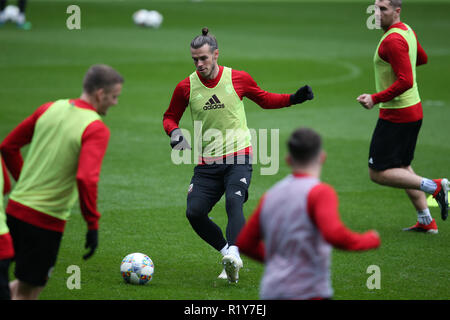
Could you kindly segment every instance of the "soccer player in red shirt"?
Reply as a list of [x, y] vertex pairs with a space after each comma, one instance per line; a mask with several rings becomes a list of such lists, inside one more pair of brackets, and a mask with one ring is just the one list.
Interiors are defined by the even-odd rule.
[[[37, 299], [47, 282], [56, 261], [63, 232], [72, 207], [78, 197], [83, 217], [87, 223], [87, 230], [85, 248], [90, 249], [82, 258], [87, 259], [92, 256], [98, 245], [98, 233], [100, 213], [97, 209], [97, 192], [101, 165], [111, 133], [101, 119], [100, 115], [105, 115], [110, 107], [117, 104], [122, 88], [123, 78], [115, 69], [105, 65], [94, 65], [87, 71], [83, 83], [83, 93], [79, 99], [64, 99], [42, 105], [31, 115], [19, 124], [1, 143], [0, 150], [9, 171], [17, 182], [11, 192], [6, 210], [7, 222], [13, 242], [15, 253], [15, 280], [10, 283], [11, 299]], [[25, 162], [22, 158], [20, 148], [30, 145]]]
[[10, 300], [9, 279], [8, 271], [11, 260], [14, 256], [14, 249], [12, 239], [7, 225], [7, 221], [3, 205], [3, 195], [9, 193], [11, 187], [9, 177], [1, 155], [0, 156], [1, 167], [0, 170], [0, 197], [2, 197], [0, 201], [0, 300]]
[[[216, 38], [208, 33], [208, 29], [204, 28], [201, 35], [195, 37], [191, 43], [191, 55], [197, 70], [176, 86], [169, 106], [163, 117], [164, 130], [171, 138], [171, 147], [176, 150], [191, 149], [178, 124], [188, 105], [194, 122], [202, 122], [202, 134], [214, 130], [224, 137], [226, 132], [236, 132], [236, 140], [216, 139], [209, 145], [203, 148], [199, 165], [195, 167], [188, 193], [186, 215], [195, 232], [205, 241], [223, 255], [222, 261], [224, 268], [219, 277], [234, 282], [238, 282], [238, 272], [242, 265], [238, 249], [234, 244], [237, 235], [244, 224], [243, 205], [247, 198], [252, 172], [251, 156], [252, 152], [250, 132], [247, 126], [243, 98], [247, 97], [265, 109], [274, 109], [288, 107], [314, 98], [310, 86], [303, 86], [293, 94], [282, 94], [272, 93], [262, 90], [248, 73], [218, 65], [219, 52]], [[225, 239], [220, 228], [207, 216], [214, 206], [225, 193], [228, 221]], [[207, 152], [214, 149], [214, 154]]]
[[422, 124], [423, 112], [416, 79], [416, 67], [427, 63], [427, 55], [418, 41], [415, 32], [407, 25], [400, 21], [401, 0], [377, 0], [375, 3], [384, 34], [375, 53], [374, 61], [377, 92], [373, 94], [362, 94], [357, 99], [365, 109], [372, 109], [375, 104], [380, 104], [379, 118], [372, 137], [369, 155], [369, 172], [371, 180], [381, 185], [404, 189], [409, 197], [417, 212], [417, 223], [413, 226], [403, 230], [431, 233], [438, 233], [437, 224], [430, 214], [425, 193], [433, 195], [441, 210], [441, 217], [444, 221], [448, 215], [448, 193], [450, 188], [448, 179], [430, 179], [417, 175], [411, 166], [418, 136]]
[[332, 299], [333, 293], [330, 278], [331, 246], [344, 250], [367, 250], [380, 246], [380, 239], [377, 232], [371, 231], [362, 234], [353, 232], [345, 227], [339, 218], [337, 194], [331, 186], [320, 181], [321, 171], [326, 155], [321, 146], [321, 138], [314, 130], [301, 128], [293, 132], [288, 141], [289, 152], [286, 161], [292, 169], [292, 174], [277, 183], [262, 196], [258, 205], [239, 235], [236, 244], [242, 253], [265, 264], [265, 271], [261, 282], [260, 295], [261, 299]]

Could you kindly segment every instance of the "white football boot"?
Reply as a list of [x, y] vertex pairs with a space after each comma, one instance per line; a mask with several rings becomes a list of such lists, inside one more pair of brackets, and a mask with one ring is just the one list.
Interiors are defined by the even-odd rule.
[[225, 266], [220, 274], [219, 273], [218, 279], [226, 280], [227, 279], [227, 275], [226, 273]]
[[230, 283], [237, 283], [239, 278], [239, 270], [243, 267], [243, 263], [241, 258], [237, 256], [232, 254], [228, 254], [223, 257], [222, 262], [227, 278]]

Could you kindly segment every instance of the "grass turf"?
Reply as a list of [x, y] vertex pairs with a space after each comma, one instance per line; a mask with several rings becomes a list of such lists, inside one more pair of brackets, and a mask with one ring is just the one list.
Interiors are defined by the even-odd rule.
[[[186, 193], [194, 165], [177, 165], [171, 164], [169, 141], [162, 128], [162, 116], [168, 105], [175, 85], [194, 70], [189, 53], [189, 42], [205, 25], [218, 37], [221, 64], [249, 72], [264, 90], [289, 94], [306, 83], [313, 87], [315, 99], [302, 105], [280, 110], [264, 111], [249, 100], [245, 100], [248, 123], [251, 128], [280, 129], [280, 168], [277, 176], [260, 175], [261, 165], [255, 165], [249, 199], [244, 208], [247, 218], [263, 192], [289, 172], [284, 162], [284, 142], [292, 130], [299, 126], [313, 127], [322, 134], [328, 157], [321, 180], [334, 185], [339, 195], [342, 220], [353, 230], [377, 229], [383, 239], [379, 250], [362, 253], [333, 251], [332, 280], [336, 299], [448, 299], [450, 291], [449, 262], [449, 222], [440, 221], [438, 209], [430, 208], [438, 223], [440, 233], [436, 236], [402, 233], [401, 228], [414, 224], [416, 214], [403, 191], [379, 186], [369, 181], [366, 164], [369, 142], [379, 112], [362, 109], [355, 99], [361, 93], [374, 91], [372, 56], [382, 32], [367, 29], [365, 8], [370, 4], [362, 1], [336, 2], [265, 1], [257, 4], [253, 1], [233, 3], [210, 1], [194, 3], [186, 1], [129, 1], [125, 2], [78, 1], [81, 11], [81, 30], [67, 30], [66, 25], [68, 1], [30, 1], [27, 16], [34, 26], [31, 31], [17, 30], [12, 24], [0, 28], [0, 138], [4, 136], [37, 107], [47, 101], [80, 95], [82, 78], [87, 68], [93, 63], [107, 63], [118, 69], [126, 79], [119, 105], [113, 108], [104, 120], [112, 133], [101, 176], [98, 205], [101, 212], [100, 245], [95, 255], [87, 262], [82, 259], [86, 227], [76, 206], [67, 225], [55, 270], [40, 299], [256, 299], [263, 266], [246, 258], [239, 285], [230, 285], [216, 278], [221, 270], [219, 255], [194, 234], [185, 217]], [[418, 69], [418, 81], [424, 108], [424, 120], [413, 165], [418, 174], [433, 178], [449, 176], [450, 145], [447, 134], [450, 115], [448, 81], [450, 46], [441, 36], [450, 32], [449, 2], [430, 2], [423, 4], [415, 2], [404, 4], [402, 18], [414, 28], [429, 57], [429, 64]], [[120, 260], [130, 252], [144, 252], [154, 260], [156, 270], [153, 281], [147, 286], [125, 285], [119, 273]], [[158, 30], [142, 29], [132, 24], [132, 12], [142, 8], [155, 9], [164, 15], [163, 27]], [[369, 265], [379, 265], [381, 272], [381, 290], [369, 290], [366, 286]], [[81, 267], [81, 290], [69, 290], [66, 284], [70, 264]], [[223, 227], [227, 223], [223, 198], [209, 215]], [[183, 128], [192, 129], [189, 111], [180, 122]]]

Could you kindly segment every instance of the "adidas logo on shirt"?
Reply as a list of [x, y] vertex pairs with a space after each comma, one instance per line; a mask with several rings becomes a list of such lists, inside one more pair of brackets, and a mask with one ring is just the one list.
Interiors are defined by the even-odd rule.
[[205, 110], [209, 110], [223, 108], [226, 106], [222, 103], [221, 103], [217, 96], [214, 94], [206, 103], [204, 107], [202, 108]]

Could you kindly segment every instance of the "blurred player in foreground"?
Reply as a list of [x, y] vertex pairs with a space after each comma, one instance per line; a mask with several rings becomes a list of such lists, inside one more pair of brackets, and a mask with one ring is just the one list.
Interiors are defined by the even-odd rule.
[[[14, 16], [13, 20], [16, 24], [18, 28], [22, 29], [27, 30], [31, 29], [31, 22], [27, 21], [25, 13], [27, 5], [27, 0], [18, 0], [17, 2], [18, 6], [17, 8], [13, 6], [9, 6], [10, 8], [18, 10], [18, 14]], [[8, 12], [4, 9], [9, 8], [5, 5], [7, 5], [7, 0], [0, 0], [0, 26], [2, 26], [9, 19], [12, 17], [8, 17]]]
[[288, 141], [288, 151], [287, 162], [292, 169], [292, 173], [276, 184], [261, 197], [258, 205], [239, 235], [236, 244], [242, 253], [265, 264], [265, 269], [260, 288], [260, 299], [332, 299], [333, 293], [330, 277], [331, 246], [345, 250], [366, 250], [379, 247], [380, 239], [377, 231], [371, 231], [361, 234], [350, 231], [340, 220], [338, 209], [338, 198], [334, 188], [320, 181], [321, 170], [326, 157], [321, 145], [321, 138], [314, 130], [301, 128], [293, 132]]
[[9, 276], [8, 271], [11, 260], [14, 256], [14, 251], [12, 239], [9, 232], [8, 226], [3, 204], [3, 195], [8, 193], [10, 190], [10, 182], [8, 174], [6, 168], [0, 154], [1, 169], [0, 170], [0, 240], [0, 300], [10, 300], [9, 280]]
[[402, 230], [431, 233], [438, 234], [438, 227], [429, 210], [425, 193], [432, 195], [440, 206], [442, 220], [446, 220], [448, 213], [448, 193], [450, 188], [448, 179], [430, 179], [419, 176], [414, 172], [411, 165], [423, 117], [423, 112], [416, 79], [416, 67], [427, 63], [427, 55], [418, 41], [415, 33], [411, 27], [400, 21], [401, 5], [401, 0], [377, 0], [375, 3], [380, 23], [384, 33], [374, 54], [375, 77], [377, 93], [373, 94], [362, 94], [357, 99], [364, 108], [372, 109], [375, 104], [380, 104], [379, 118], [372, 137], [369, 154], [369, 173], [371, 180], [378, 184], [398, 188], [404, 189], [417, 212], [417, 223], [413, 226]]
[[[92, 256], [98, 245], [98, 231], [100, 214], [97, 210], [98, 183], [102, 162], [111, 133], [101, 119], [112, 105], [116, 105], [122, 89], [123, 77], [110, 67], [105, 65], [94, 65], [87, 71], [83, 83], [83, 92], [79, 99], [64, 99], [42, 105], [31, 115], [23, 121], [8, 135], [0, 146], [0, 150], [6, 165], [13, 177], [17, 182], [13, 189], [6, 209], [8, 226], [13, 240], [15, 255], [15, 279], [10, 285], [12, 299], [37, 299], [44, 287], [56, 262], [62, 236], [72, 208], [78, 197], [83, 217], [87, 223], [88, 228], [85, 246], [90, 251], [82, 257], [86, 259]], [[25, 161], [23, 161], [20, 149], [30, 143]]]
[[[293, 94], [282, 94], [272, 93], [262, 90], [248, 73], [218, 65], [219, 50], [216, 38], [210, 34], [207, 28], [203, 28], [202, 34], [193, 39], [190, 46], [191, 54], [196, 70], [176, 86], [169, 107], [164, 115], [163, 121], [164, 129], [171, 139], [171, 147], [176, 150], [192, 149], [178, 126], [185, 109], [189, 106], [193, 123], [201, 122], [201, 131], [198, 135], [203, 138], [207, 132], [216, 132], [222, 138], [215, 137], [213, 142], [205, 141], [196, 141], [196, 146], [201, 148], [201, 158], [194, 170], [187, 197], [187, 206], [186, 215], [195, 232], [205, 241], [223, 255], [222, 261], [224, 268], [219, 277], [237, 283], [239, 269], [243, 266], [238, 249], [234, 243], [238, 234], [245, 223], [243, 204], [248, 198], [248, 189], [251, 181], [252, 169], [252, 156], [251, 135], [247, 125], [243, 99], [247, 97], [265, 109], [276, 109], [302, 103], [313, 98], [312, 89], [306, 85], [300, 88]], [[224, 194], [226, 199], [226, 212], [228, 220], [225, 239], [219, 226], [207, 216]]]

